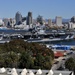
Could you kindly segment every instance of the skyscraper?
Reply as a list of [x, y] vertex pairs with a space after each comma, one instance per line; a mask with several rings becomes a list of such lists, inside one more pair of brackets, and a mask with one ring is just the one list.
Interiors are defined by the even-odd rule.
[[15, 16], [16, 24], [19, 25], [22, 21], [22, 16], [20, 12], [17, 12]]
[[56, 25], [58, 26], [62, 26], [62, 17], [58, 17], [57, 15], [56, 20]]
[[51, 26], [52, 24], [52, 20], [50, 19], [48, 19], [48, 25]]
[[74, 15], [71, 19], [71, 22], [75, 23], [75, 17]]
[[43, 24], [43, 17], [39, 15], [38, 14], [37, 21], [37, 22], [41, 24], [42, 26]]
[[33, 24], [32, 23], [32, 12], [28, 12], [27, 21], [27, 25]]

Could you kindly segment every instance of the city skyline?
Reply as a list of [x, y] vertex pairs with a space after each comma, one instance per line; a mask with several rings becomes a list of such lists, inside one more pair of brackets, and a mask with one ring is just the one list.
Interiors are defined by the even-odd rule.
[[75, 15], [75, 11], [73, 7], [75, 7], [75, 3], [74, 5], [75, 1], [73, 0], [55, 0], [57, 1], [53, 0], [49, 0], [45, 1], [46, 0], [42, 1], [38, 0], [34, 1], [35, 0], [31, 1], [33, 0], [29, 1], [31, 0], [18, 0], [20, 1], [16, 0], [0, 0], [1, 4], [0, 5], [0, 11], [1, 9], [0, 14], [0, 18], [14, 18], [17, 11], [22, 12], [20, 13], [24, 16], [27, 16], [27, 14], [29, 11], [33, 13], [33, 18], [35, 18], [39, 15], [44, 16], [42, 17], [47, 19], [48, 18], [54, 19], [56, 16], [60, 16], [67, 19], [70, 18]]

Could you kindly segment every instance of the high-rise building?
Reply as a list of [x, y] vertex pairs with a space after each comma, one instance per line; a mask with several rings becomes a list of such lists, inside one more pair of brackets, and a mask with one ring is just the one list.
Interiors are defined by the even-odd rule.
[[5, 26], [8, 27], [13, 27], [15, 24], [15, 19], [9, 18], [4, 18], [3, 21]]
[[10, 23], [11, 27], [14, 27], [15, 23], [16, 23], [14, 18], [10, 18]]
[[32, 12], [28, 12], [27, 21], [27, 25], [33, 24], [32, 23]]
[[50, 19], [48, 19], [48, 26], [51, 26], [52, 24], [52, 20]]
[[71, 19], [71, 22], [75, 23], [75, 17], [74, 15]]
[[39, 15], [38, 14], [37, 21], [37, 22], [41, 24], [42, 26], [43, 24], [43, 17]]
[[71, 22], [69, 22], [68, 25], [68, 29], [73, 29], [74, 28], [74, 24]]
[[0, 26], [4, 26], [4, 23], [2, 19], [0, 19]]
[[16, 25], [20, 25], [18, 24], [22, 23], [22, 16], [20, 12], [17, 12], [15, 16], [16, 24]]
[[8, 18], [4, 18], [3, 21], [5, 26], [8, 26], [9, 20]]
[[58, 26], [62, 26], [62, 17], [58, 17], [58, 15], [55, 20], [56, 22], [57, 27]]

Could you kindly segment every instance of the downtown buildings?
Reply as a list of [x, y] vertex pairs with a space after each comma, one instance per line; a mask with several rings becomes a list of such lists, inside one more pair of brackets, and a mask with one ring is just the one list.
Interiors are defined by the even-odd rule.
[[31, 28], [35, 26], [39, 26], [43, 25], [48, 26], [53, 28], [53, 27], [57, 28], [55, 27], [63, 27], [61, 28], [66, 27], [66, 29], [74, 29], [75, 27], [75, 17], [73, 16], [70, 21], [64, 22], [63, 23], [63, 18], [60, 16], [56, 16], [56, 18], [54, 19], [49, 18], [51, 19], [44, 19], [41, 15], [37, 15], [39, 16], [35, 19], [34, 19], [32, 14], [34, 14], [32, 12], [28, 12], [26, 16], [21, 16], [23, 15], [19, 12], [18, 11], [15, 15], [15, 18], [5, 18], [2, 20], [4, 25], [5, 26], [9, 28], [13, 28], [16, 29], [14, 28], [21, 29], [26, 28], [24, 29], [29, 28]]

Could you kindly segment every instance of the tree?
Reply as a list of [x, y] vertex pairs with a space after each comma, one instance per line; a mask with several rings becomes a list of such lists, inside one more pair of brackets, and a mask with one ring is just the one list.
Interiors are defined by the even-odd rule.
[[0, 67], [5, 67], [4, 59], [2, 55], [0, 55]]
[[31, 68], [29, 69], [33, 68], [33, 64], [34, 64], [32, 57], [26, 52], [22, 53], [20, 59], [19, 60], [20, 64], [19, 62], [19, 68]]
[[65, 67], [70, 70], [73, 70], [75, 66], [75, 60], [72, 58], [71, 58], [67, 59], [67, 61], [65, 63]]
[[40, 53], [39, 52], [36, 56], [35, 60], [34, 61], [35, 68], [39, 69], [37, 68], [46, 69], [51, 69], [52, 65], [51, 60], [53, 60], [49, 57], [51, 56], [44, 56]]
[[6, 64], [6, 67], [18, 67], [18, 61], [19, 59], [18, 54], [14, 53], [16, 52], [10, 51], [9, 53], [5, 54], [4, 55], [4, 61], [5, 59], [4, 63]]
[[36, 55], [36, 57], [34, 61], [35, 68], [39, 69], [37, 68], [39, 68], [43, 69], [44, 67], [44, 62], [45, 60], [43, 55], [39, 53]]
[[23, 40], [17, 39], [19, 40], [16, 39], [9, 42], [10, 43], [0, 44], [0, 67], [5, 66], [3, 67], [8, 67], [13, 68], [11, 67], [21, 68], [25, 68], [32, 69], [37, 68], [46, 69], [50, 69], [52, 65], [52, 63], [54, 59], [54, 54], [52, 50], [47, 48], [46, 47], [45, 45], [36, 43], [30, 43], [26, 42]]

